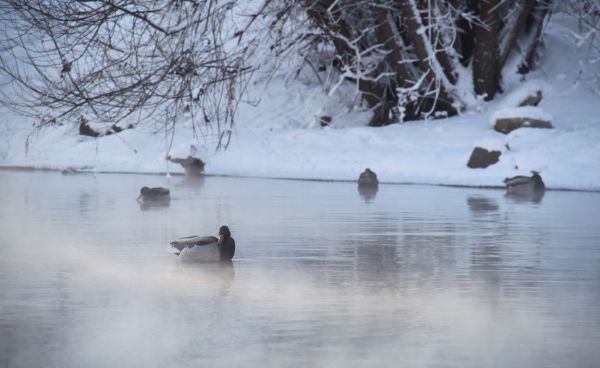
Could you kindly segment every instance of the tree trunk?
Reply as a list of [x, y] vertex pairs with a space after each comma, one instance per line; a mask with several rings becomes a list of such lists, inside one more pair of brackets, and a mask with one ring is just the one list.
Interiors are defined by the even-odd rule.
[[431, 45], [423, 32], [423, 25], [414, 0], [398, 0], [398, 4], [403, 14], [405, 19], [409, 37], [413, 45], [418, 61], [419, 68], [426, 76], [426, 78], [430, 83], [435, 84], [436, 95], [432, 97], [432, 103], [439, 106], [440, 110], [444, 110], [451, 114], [456, 114], [456, 108], [452, 105], [456, 100], [448, 93], [453, 88], [452, 84], [444, 73], [441, 65], [440, 65]]
[[[458, 29], [457, 41], [455, 48], [460, 55], [460, 61], [463, 66], [467, 66], [471, 62], [474, 50], [475, 26], [470, 20], [461, 15], [460, 15], [457, 21], [456, 25]], [[468, 0], [466, 6], [468, 12], [475, 14], [477, 13], [477, 0]], [[460, 6], [457, 4], [452, 4], [456, 7]], [[452, 1], [452, 3], [456, 3], [458, 1]]]
[[534, 34], [525, 51], [524, 57], [518, 69], [519, 73], [524, 74], [528, 73], [534, 66], [537, 50], [541, 41], [543, 28], [546, 19], [550, 14], [550, 6], [551, 0], [542, 0], [537, 2], [532, 14], [535, 20]]
[[499, 83], [498, 54], [498, 41], [497, 36], [499, 29], [499, 21], [497, 12], [498, 6], [501, 0], [481, 0], [479, 4], [479, 9], [478, 13], [480, 20], [483, 24], [477, 24], [475, 31], [475, 44], [473, 60], [473, 80], [475, 93], [479, 95], [485, 95], [485, 100], [492, 100], [498, 90]]
[[[386, 58], [386, 62], [390, 65], [394, 72], [395, 76], [393, 99], [394, 105], [398, 105], [398, 97], [396, 92], [396, 88], [400, 88], [409, 89], [414, 86], [414, 81], [417, 79], [408, 66], [401, 48], [398, 43], [403, 41], [399, 40], [395, 32], [395, 25], [391, 16], [387, 11], [380, 10], [376, 12], [379, 25], [377, 32], [379, 40], [389, 52]], [[406, 119], [411, 120], [417, 118], [418, 114], [417, 107], [414, 102], [406, 102], [403, 113], [400, 118], [402, 120]]]
[[451, 44], [444, 44], [443, 37], [435, 26], [436, 24], [436, 18], [440, 18], [443, 16], [440, 13], [439, 0], [427, 0], [429, 1], [420, 0], [418, 6], [419, 10], [427, 9], [429, 15], [421, 18], [424, 26], [428, 29], [429, 40], [435, 40], [435, 44], [432, 44], [433, 50], [440, 66], [441, 66], [445, 76], [452, 85], [455, 85], [457, 81], [457, 74], [451, 57], [448, 50], [453, 48]]
[[518, 36], [522, 33], [525, 28], [527, 21], [528, 16], [529, 16], [534, 5], [537, 0], [526, 0], [521, 4], [517, 17], [511, 27], [510, 32], [506, 40], [502, 42], [502, 46], [500, 49], [500, 58], [498, 64], [498, 69], [501, 70], [505, 64], [514, 46]]

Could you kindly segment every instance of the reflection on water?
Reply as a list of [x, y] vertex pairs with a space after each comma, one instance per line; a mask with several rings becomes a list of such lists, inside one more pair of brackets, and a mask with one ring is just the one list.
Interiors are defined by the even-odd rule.
[[170, 206], [170, 199], [166, 200], [165, 199], [161, 200], [150, 200], [140, 201], [138, 202], [141, 210], [146, 210], [159, 209]]
[[499, 207], [495, 199], [479, 195], [474, 196], [468, 196], [467, 201], [469, 208], [473, 213], [476, 216], [480, 214], [485, 213], [494, 212], [499, 210]]
[[[594, 367], [600, 365], [600, 228], [600, 193], [548, 192], [538, 200], [515, 200], [499, 190], [383, 185], [370, 198], [357, 191], [355, 183], [326, 183], [208, 177], [191, 183], [188, 178], [133, 175], [85, 175], [63, 176], [58, 173], [0, 172], [0, 367], [102, 367], [125, 366], [164, 367], [300, 366], [335, 367], [393, 366], [414, 367]], [[234, 263], [185, 264], [167, 251], [169, 241], [184, 235], [214, 235], [221, 224], [229, 225], [237, 244]], [[163, 186], [172, 189], [170, 205], [143, 210], [135, 200], [141, 186]]]
[[373, 201], [375, 198], [379, 189], [378, 186], [357, 186], [359, 194], [367, 203]]
[[529, 193], [521, 193], [507, 192], [505, 195], [508, 200], [518, 203], [540, 203], [545, 195], [545, 191], [536, 191]]

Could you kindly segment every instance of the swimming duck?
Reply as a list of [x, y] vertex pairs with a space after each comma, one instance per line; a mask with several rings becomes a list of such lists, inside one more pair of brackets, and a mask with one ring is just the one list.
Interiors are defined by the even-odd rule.
[[232, 259], [235, 253], [235, 241], [231, 236], [231, 232], [227, 226], [221, 226], [219, 230], [219, 237], [209, 236], [202, 237], [198, 236], [192, 236], [180, 238], [170, 243], [172, 247], [178, 250], [174, 253], [183, 261], [203, 262], [228, 261]]
[[137, 199], [138, 202], [147, 204], [154, 202], [166, 202], [170, 200], [170, 190], [162, 187], [156, 187], [152, 188], [146, 187], [141, 187], [140, 194]]
[[524, 194], [522, 195], [537, 193], [545, 191], [545, 186], [543, 181], [541, 177], [537, 171], [531, 171], [532, 175], [531, 177], [523, 176], [517, 176], [510, 178], [505, 178], [503, 182], [506, 184], [507, 190], [508, 193], [519, 194]]
[[379, 182], [376, 174], [368, 168], [366, 168], [360, 175], [357, 182], [359, 187], [377, 187]]

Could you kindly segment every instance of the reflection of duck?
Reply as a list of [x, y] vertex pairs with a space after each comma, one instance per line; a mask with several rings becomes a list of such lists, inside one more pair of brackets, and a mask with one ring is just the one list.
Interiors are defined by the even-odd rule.
[[166, 199], [168, 200], [163, 200], [151, 201], [153, 200], [143, 202], [139, 202], [140, 209], [143, 211], [154, 210], [160, 210], [170, 206], [170, 200]]
[[360, 186], [359, 184], [358, 189], [359, 195], [366, 201], [364, 202], [369, 202], [375, 198], [377, 194], [378, 190], [378, 186]]
[[510, 178], [503, 179], [506, 185], [508, 194], [509, 193], [527, 195], [533, 194], [537, 192], [541, 192], [545, 191], [545, 186], [543, 181], [541, 177], [537, 171], [531, 171], [532, 175], [531, 177], [523, 176], [517, 176]]
[[219, 237], [209, 236], [202, 237], [196, 236], [192, 236], [180, 238], [170, 243], [172, 247], [176, 249], [180, 259], [184, 261], [203, 262], [230, 261], [233, 257], [235, 253], [235, 241], [231, 236], [231, 232], [227, 226], [221, 226], [219, 233]]
[[534, 191], [530, 193], [511, 192], [509, 191], [504, 195], [510, 202], [519, 203], [534, 203], [536, 204], [541, 202], [545, 194], [545, 191], [541, 191], [537, 190], [539, 191]]
[[368, 168], [366, 168], [364, 172], [361, 173], [359, 177], [357, 182], [359, 187], [377, 187], [379, 182], [376, 174]]
[[189, 288], [196, 294], [199, 292], [210, 293], [216, 292], [221, 297], [226, 297], [229, 293], [231, 287], [236, 275], [235, 272], [234, 262], [206, 262], [202, 263], [194, 262], [177, 262], [177, 268], [183, 278], [184, 282], [178, 285], [178, 287]]

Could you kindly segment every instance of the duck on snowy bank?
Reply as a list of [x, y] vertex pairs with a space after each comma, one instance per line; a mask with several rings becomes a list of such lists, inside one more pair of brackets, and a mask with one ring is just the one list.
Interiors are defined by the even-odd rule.
[[507, 188], [507, 192], [513, 194], [526, 195], [530, 195], [536, 193], [545, 192], [545, 185], [541, 177], [537, 171], [531, 171], [532, 175], [531, 177], [523, 176], [517, 176], [510, 178], [505, 178], [503, 182], [504, 182]]
[[233, 257], [235, 253], [235, 241], [231, 236], [231, 232], [227, 226], [221, 226], [219, 230], [219, 237], [209, 236], [202, 237], [198, 236], [192, 236], [180, 238], [170, 243], [172, 247], [178, 251], [176, 253], [182, 261], [201, 262], [230, 261]]

